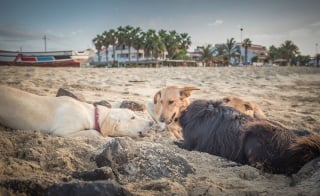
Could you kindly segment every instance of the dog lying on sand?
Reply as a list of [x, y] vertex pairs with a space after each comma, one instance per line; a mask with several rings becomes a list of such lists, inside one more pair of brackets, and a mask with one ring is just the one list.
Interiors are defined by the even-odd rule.
[[[182, 111], [186, 109], [189, 106], [190, 102], [189, 98], [192, 91], [201, 89], [191, 86], [184, 87], [178, 86], [170, 86], [160, 89], [154, 96], [153, 103], [149, 103], [147, 108], [153, 119], [161, 126], [161, 130], [166, 128], [173, 134], [174, 138], [179, 140], [183, 139], [181, 128], [179, 124], [178, 119]], [[244, 100], [240, 98], [231, 96], [228, 96], [222, 99], [223, 103], [232, 107], [243, 113], [244, 113], [253, 117], [262, 119], [266, 118], [264, 114], [258, 105], [250, 101]]]
[[191, 92], [195, 90], [199, 90], [199, 88], [195, 87], [168, 86], [163, 88], [156, 92], [154, 96], [153, 103], [150, 102], [147, 107], [148, 111], [154, 120], [160, 125], [161, 129], [167, 128], [173, 135], [174, 139], [178, 139], [178, 140], [182, 139], [181, 127], [178, 123], [178, 119], [180, 116], [181, 111], [188, 107], [190, 103], [189, 99]]
[[175, 142], [181, 147], [188, 150], [195, 150], [223, 157], [242, 164], [247, 164], [269, 172], [289, 175], [295, 173], [306, 163], [320, 155], [320, 135], [304, 130], [293, 130], [281, 125], [267, 120], [254, 118], [239, 111], [218, 101], [197, 100], [191, 103], [180, 115], [179, 122], [183, 130], [184, 141], [181, 143]]
[[98, 105], [94, 105], [79, 101], [67, 96], [56, 97], [40, 96], [6, 86], [0, 86], [0, 123], [5, 126], [10, 128], [22, 130], [36, 130], [65, 137], [86, 136], [101, 136], [105, 137], [110, 136], [127, 136], [135, 138], [143, 135], [143, 132], [152, 126], [153, 122], [138, 116], [132, 111], [128, 109], [113, 109]]

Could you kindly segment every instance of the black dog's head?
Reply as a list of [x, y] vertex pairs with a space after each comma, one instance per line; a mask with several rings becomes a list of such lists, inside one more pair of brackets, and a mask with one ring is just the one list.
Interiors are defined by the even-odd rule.
[[[252, 118], [238, 111], [231, 107], [225, 105], [219, 101], [197, 100], [189, 105], [186, 110], [183, 111], [179, 119], [179, 122], [183, 130], [184, 143], [183, 147], [189, 150], [196, 150], [206, 152], [213, 154], [218, 154], [225, 153], [220, 151], [232, 151], [232, 150], [236, 151], [240, 129], [241, 126]], [[230, 143], [236, 143], [229, 146], [229, 148], [223, 148]], [[231, 154], [228, 152], [225, 154]]]
[[[189, 130], [190, 126], [195, 127], [205, 126], [206, 127], [211, 126], [209, 127], [214, 127], [222, 125], [223, 123], [230, 124], [230, 122], [234, 122], [236, 119], [237, 123], [241, 117], [245, 120], [251, 119], [250, 116], [243, 114], [233, 108], [229, 106], [224, 105], [221, 101], [201, 100], [196, 100], [189, 105], [186, 110], [183, 111], [179, 120], [180, 125], [183, 129], [187, 128]], [[196, 128], [197, 131], [201, 128]]]

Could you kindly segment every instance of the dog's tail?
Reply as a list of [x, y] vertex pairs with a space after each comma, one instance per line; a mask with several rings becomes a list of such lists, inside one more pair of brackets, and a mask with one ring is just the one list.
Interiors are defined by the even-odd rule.
[[289, 173], [295, 173], [305, 164], [315, 158], [320, 156], [320, 135], [312, 133], [311, 134], [303, 136], [297, 137], [295, 143], [291, 144], [287, 151], [285, 156], [286, 158], [287, 166]]

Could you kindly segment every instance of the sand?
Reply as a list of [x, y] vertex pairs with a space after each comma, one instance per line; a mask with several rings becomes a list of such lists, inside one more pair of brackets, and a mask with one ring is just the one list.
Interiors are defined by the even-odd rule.
[[[290, 127], [306, 129], [320, 133], [320, 69], [307, 67], [235, 67], [213, 68], [178, 67], [148, 68], [52, 68], [18, 67], [0, 66], [0, 84], [6, 85], [40, 95], [54, 96], [59, 88], [64, 88], [72, 92], [81, 94], [89, 101], [107, 100], [114, 107], [118, 107], [122, 101], [127, 100], [145, 103], [151, 100], [158, 89], [167, 85], [197, 86], [201, 89], [192, 93], [191, 100], [200, 99], [220, 99], [228, 95], [237, 96], [258, 103], [269, 119], [278, 121]], [[25, 193], [30, 194], [30, 190], [37, 190], [37, 184], [46, 187], [50, 185], [74, 180], [71, 175], [74, 172], [96, 169], [96, 164], [90, 160], [92, 153], [100, 149], [107, 141], [87, 138], [71, 140], [51, 135], [42, 134], [36, 130], [14, 130], [0, 126], [0, 194], [7, 191], [11, 191], [9, 184], [16, 181], [24, 182], [24, 186], [28, 187], [30, 182], [35, 188], [25, 188]], [[177, 148], [170, 139], [168, 133], [152, 132], [150, 136], [142, 140], [165, 145], [184, 158], [194, 167], [195, 173], [189, 175], [183, 179], [161, 179], [170, 182], [178, 183], [185, 193], [191, 195], [205, 194], [210, 195], [239, 195], [315, 195], [320, 194], [320, 169], [304, 178], [294, 187], [289, 186], [291, 179], [283, 175], [274, 175], [263, 172], [248, 166], [221, 168], [221, 162], [225, 163], [222, 158], [204, 153], [190, 152]], [[146, 182], [121, 184], [127, 189], [135, 194], [142, 195], [146, 194], [161, 195], [161, 190], [142, 191], [137, 188]]]

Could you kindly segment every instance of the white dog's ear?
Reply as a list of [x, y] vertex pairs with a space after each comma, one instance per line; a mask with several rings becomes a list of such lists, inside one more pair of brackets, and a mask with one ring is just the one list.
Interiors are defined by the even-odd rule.
[[154, 96], [154, 104], [157, 104], [158, 101], [161, 97], [161, 90], [159, 90]]
[[201, 90], [199, 88], [195, 87], [185, 87], [181, 89], [180, 94], [181, 97], [189, 97], [191, 95], [191, 91], [196, 90]]

